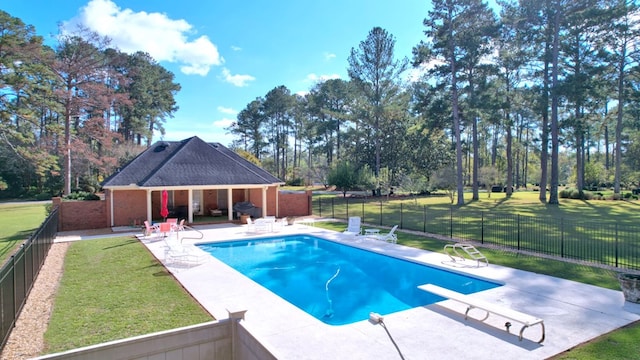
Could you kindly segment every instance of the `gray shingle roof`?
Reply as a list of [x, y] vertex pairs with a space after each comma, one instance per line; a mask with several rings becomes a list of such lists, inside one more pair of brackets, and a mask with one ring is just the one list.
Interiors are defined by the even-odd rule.
[[214, 185], [261, 185], [282, 184], [280, 180], [263, 169], [248, 161], [219, 143], [207, 143], [197, 137], [193, 137], [180, 141], [161, 141], [155, 143], [103, 182], [103, 187], [107, 188], [112, 187], [136, 185], [143, 187]]

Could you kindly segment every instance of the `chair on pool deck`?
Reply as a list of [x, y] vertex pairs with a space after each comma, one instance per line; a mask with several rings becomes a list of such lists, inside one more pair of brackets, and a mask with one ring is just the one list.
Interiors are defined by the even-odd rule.
[[397, 237], [395, 234], [395, 232], [399, 225], [395, 225], [387, 234], [380, 234], [368, 235], [367, 238], [375, 239], [376, 240], [385, 241], [391, 243], [397, 243]]
[[165, 251], [165, 261], [167, 264], [188, 265], [199, 265], [203, 263], [207, 260], [208, 256], [205, 252], [192, 245], [182, 245], [176, 238], [170, 237], [164, 238], [166, 246]]
[[145, 228], [144, 232], [144, 236], [147, 237], [151, 236], [153, 233], [157, 233], [159, 229], [157, 225], [152, 225], [148, 222], [150, 221], [145, 220], [144, 222]]
[[342, 233], [346, 235], [357, 236], [361, 234], [361, 218], [359, 217], [349, 217], [347, 229]]

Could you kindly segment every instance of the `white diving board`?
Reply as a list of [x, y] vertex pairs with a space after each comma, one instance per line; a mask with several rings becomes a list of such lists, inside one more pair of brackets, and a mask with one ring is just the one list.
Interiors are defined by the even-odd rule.
[[[420, 289], [448, 299], [454, 300], [467, 305], [467, 309], [465, 313], [465, 319], [467, 319], [469, 311], [473, 308], [484, 310], [487, 314], [481, 321], [486, 320], [491, 312], [492, 313], [516, 322], [524, 324], [519, 333], [519, 340], [522, 341], [523, 337], [523, 333], [526, 328], [536, 325], [540, 325], [542, 329], [542, 336], [538, 343], [542, 343], [545, 338], [545, 327], [542, 319], [508, 308], [501, 306], [454, 291], [432, 284], [424, 284], [417, 287]], [[508, 331], [509, 326], [506, 327]]]

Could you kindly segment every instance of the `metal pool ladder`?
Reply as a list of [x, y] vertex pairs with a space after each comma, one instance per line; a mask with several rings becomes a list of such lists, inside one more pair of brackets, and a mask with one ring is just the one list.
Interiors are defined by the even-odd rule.
[[[467, 260], [468, 259], [477, 261], [477, 268], [483, 260], [487, 267], [489, 265], [488, 260], [480, 251], [470, 244], [454, 243], [456, 244], [448, 244], [444, 246], [444, 251], [454, 262]], [[464, 251], [464, 254], [460, 253]]]

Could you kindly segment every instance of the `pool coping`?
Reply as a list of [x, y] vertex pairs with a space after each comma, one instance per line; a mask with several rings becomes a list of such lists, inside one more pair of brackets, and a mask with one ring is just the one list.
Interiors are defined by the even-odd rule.
[[[196, 300], [218, 320], [228, 317], [227, 309], [247, 309], [243, 324], [257, 339], [279, 359], [320, 359], [348, 357], [352, 359], [385, 358], [399, 358], [399, 351], [405, 358], [449, 358], [482, 359], [500, 357], [527, 359], [548, 358], [594, 338], [640, 319], [640, 304], [625, 302], [622, 292], [491, 264], [487, 267], [452, 263], [447, 255], [378, 241], [346, 236], [337, 232], [306, 225], [285, 226], [278, 234], [248, 234], [246, 225], [223, 224], [197, 227], [205, 235], [202, 240], [184, 239], [185, 243], [211, 242], [290, 234], [307, 234], [365, 249], [497, 282], [505, 285], [477, 293], [472, 296], [544, 319], [547, 339], [539, 345], [540, 330], [535, 327], [525, 330], [523, 342], [518, 340], [517, 331], [505, 332], [504, 319], [491, 315], [484, 323], [473, 319], [464, 320], [465, 305], [449, 300], [384, 316], [384, 328], [365, 320], [351, 324], [335, 326], [325, 324], [259, 285], [211, 256], [204, 264], [186, 267], [165, 264], [175, 277]], [[148, 249], [160, 260], [164, 259], [164, 241], [142, 240]]]

